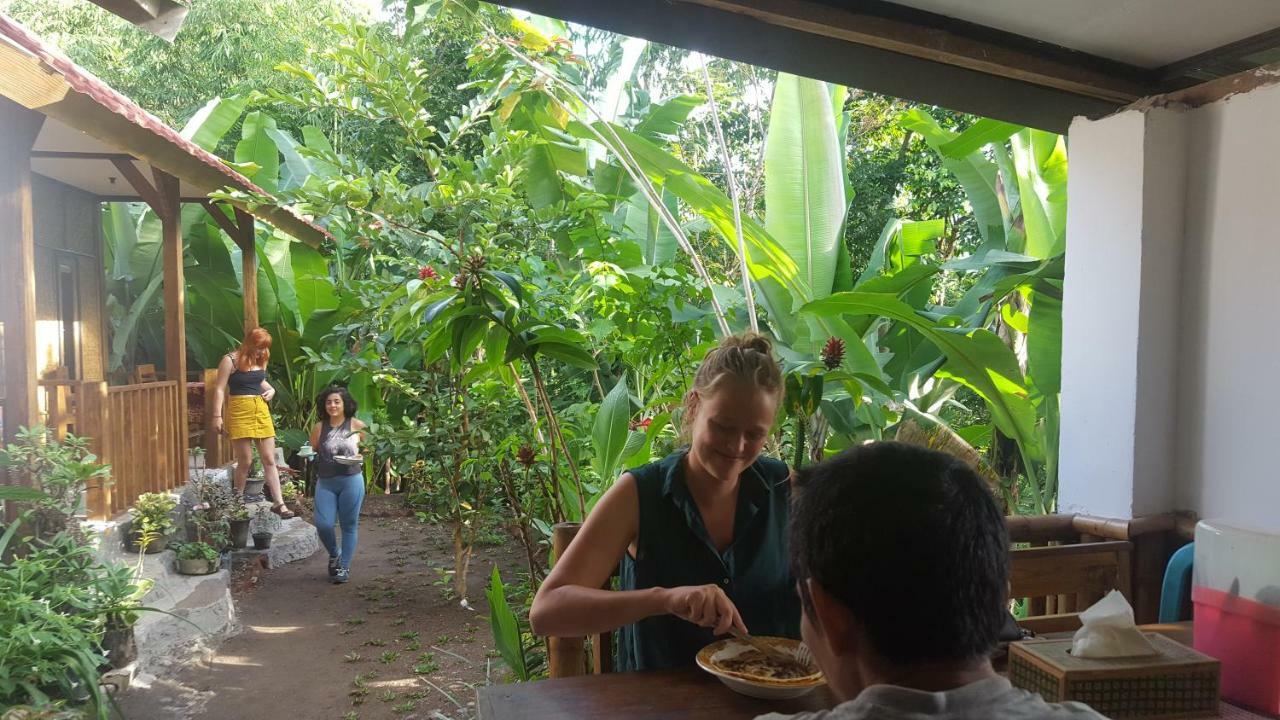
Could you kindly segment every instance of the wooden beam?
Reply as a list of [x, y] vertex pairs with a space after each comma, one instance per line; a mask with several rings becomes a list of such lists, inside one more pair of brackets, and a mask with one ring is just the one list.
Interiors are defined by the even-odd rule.
[[146, 178], [131, 159], [112, 158], [112, 162], [138, 194], [162, 220], [166, 217], [169, 211], [163, 196]]
[[[1131, 102], [1149, 93], [1148, 85], [1122, 76], [1088, 69], [1076, 63], [1060, 60], [1047, 53], [1032, 52], [1008, 44], [987, 42], [945, 27], [931, 27], [860, 9], [847, 9], [805, 0], [677, 0], [683, 3], [693, 4], [748, 16], [766, 23], [967, 69], [1113, 102]], [[1091, 64], [1106, 61], [1083, 53], [1072, 53], [1064, 48], [1054, 48], [1058, 54], [1069, 53]], [[1029, 47], [1036, 43], [1029, 38], [1018, 37]]]
[[114, 160], [119, 159], [126, 160], [135, 160], [133, 156], [124, 153], [114, 152], [92, 152], [45, 150], [31, 150], [32, 159], [57, 159]]
[[239, 245], [239, 227], [223, 211], [219, 205], [206, 198], [201, 200], [200, 203], [219, 226], [222, 230], [226, 233]]
[[1216, 78], [1247, 71], [1257, 66], [1256, 62], [1245, 61], [1246, 57], [1280, 47], [1280, 28], [1273, 28], [1254, 35], [1174, 62], [1156, 69], [1153, 73], [1160, 83], [1191, 85]]
[[35, 426], [38, 422], [37, 386], [38, 370], [35, 335], [35, 316], [36, 312], [34, 226], [29, 153], [43, 123], [44, 115], [24, 108], [5, 98], [0, 98], [0, 126], [5, 129], [0, 135], [0, 266], [5, 269], [6, 278], [0, 285], [0, 320], [3, 324], [5, 402], [4, 407], [4, 443], [13, 442], [20, 426]]
[[259, 310], [257, 276], [258, 272], [254, 219], [250, 214], [239, 208], [234, 208], [239, 232], [237, 243], [241, 249], [242, 265], [242, 284], [244, 331], [245, 336], [253, 329], [259, 326]]
[[767, 23], [745, 15], [695, 4], [665, 0], [629, 0], [625, 2], [602, 2], [598, 0], [494, 0], [495, 3], [699, 52], [886, 95], [1064, 134], [1075, 116], [1096, 118], [1113, 112], [1124, 103], [1100, 99], [780, 26]]
[[[187, 421], [185, 301], [184, 255], [180, 212], [162, 214], [163, 276], [166, 378], [177, 383], [177, 414], [172, 430], [176, 435], [179, 478], [173, 480], [184, 483], [187, 478], [187, 452], [188, 442]], [[179, 208], [179, 179], [153, 167], [153, 173], [156, 179], [156, 190], [165, 208]], [[129, 422], [126, 417], [119, 422]]]

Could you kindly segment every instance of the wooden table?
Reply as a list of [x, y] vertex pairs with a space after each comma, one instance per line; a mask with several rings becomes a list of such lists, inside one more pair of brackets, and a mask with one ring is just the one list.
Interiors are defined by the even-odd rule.
[[548, 720], [554, 718], [654, 718], [726, 720], [749, 718], [768, 712], [792, 713], [832, 708], [838, 702], [827, 686], [823, 685], [797, 699], [786, 701], [767, 701], [746, 697], [732, 691], [718, 680], [696, 666], [685, 669], [596, 675], [484, 687], [478, 691], [478, 711], [480, 720]]
[[[747, 718], [770, 712], [792, 713], [832, 708], [837, 704], [836, 698], [825, 684], [799, 699], [787, 701], [763, 701], [739, 695], [702, 670], [691, 667], [686, 669], [632, 673], [616, 673], [484, 687], [478, 691], [478, 711], [480, 720], [547, 720], [563, 718], [658, 718], [724, 720]], [[1145, 631], [1161, 633], [1187, 645], [1191, 644], [1192, 628], [1190, 623], [1139, 626]], [[1254, 714], [1223, 702], [1218, 717], [1227, 720], [1266, 720], [1265, 716]], [[1070, 632], [1056, 635], [1070, 637]]]

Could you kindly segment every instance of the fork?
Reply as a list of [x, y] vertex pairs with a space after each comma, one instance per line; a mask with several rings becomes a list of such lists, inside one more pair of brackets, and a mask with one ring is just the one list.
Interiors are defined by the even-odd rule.
[[805, 672], [811, 672], [812, 666], [812, 655], [808, 648], [802, 642], [794, 655], [775, 647], [766, 641], [735, 629], [730, 631], [733, 637], [746, 643], [767, 657], [786, 665], [797, 666]]

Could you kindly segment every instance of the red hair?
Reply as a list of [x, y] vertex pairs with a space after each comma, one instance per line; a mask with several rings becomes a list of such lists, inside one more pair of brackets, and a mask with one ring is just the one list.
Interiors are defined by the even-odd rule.
[[243, 372], [250, 370], [254, 365], [265, 369], [269, 360], [272, 337], [268, 331], [261, 327], [256, 327], [248, 332], [243, 343], [236, 352], [235, 363], [236, 369]]

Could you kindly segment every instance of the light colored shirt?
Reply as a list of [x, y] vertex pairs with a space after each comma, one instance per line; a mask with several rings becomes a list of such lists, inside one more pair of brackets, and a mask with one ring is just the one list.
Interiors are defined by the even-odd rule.
[[1107, 720], [1082, 702], [1046, 703], [1039, 695], [1015, 688], [1003, 677], [984, 679], [946, 692], [927, 692], [890, 685], [877, 685], [866, 688], [855, 699], [842, 703], [831, 710], [791, 715], [775, 713], [759, 716], [756, 720]]

